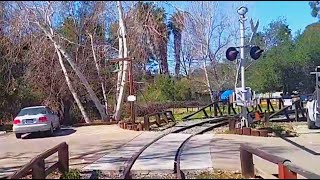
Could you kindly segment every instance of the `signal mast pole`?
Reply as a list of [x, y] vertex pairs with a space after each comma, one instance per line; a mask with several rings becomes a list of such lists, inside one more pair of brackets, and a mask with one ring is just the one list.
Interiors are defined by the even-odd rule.
[[240, 59], [241, 77], [241, 88], [243, 103], [243, 105], [241, 109], [241, 125], [243, 128], [244, 124], [247, 128], [249, 125], [246, 109], [246, 94], [245, 77], [244, 72], [245, 74], [245, 21], [247, 20], [245, 16], [245, 15], [247, 12], [248, 11], [246, 7], [240, 7], [237, 11], [240, 16], [239, 20], [240, 22]]

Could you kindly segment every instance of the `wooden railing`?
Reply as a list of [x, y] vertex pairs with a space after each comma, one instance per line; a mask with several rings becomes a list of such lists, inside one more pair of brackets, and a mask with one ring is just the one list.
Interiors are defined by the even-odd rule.
[[[69, 170], [69, 155], [68, 146], [66, 142], [64, 142], [50, 149], [34, 158], [28, 163], [19, 170], [9, 177], [8, 179], [18, 179], [26, 176], [30, 174], [31, 172], [32, 176], [32, 179], [45, 179], [47, 175], [48, 175], [52, 172], [58, 168], [61, 173], [68, 172]], [[46, 169], [45, 166], [45, 159], [50, 156], [58, 152], [58, 162], [55, 163]]]
[[[320, 177], [319, 175], [315, 174], [304, 169], [294, 164], [289, 160], [263, 151], [257, 148], [252, 147], [248, 145], [242, 144], [240, 146], [240, 153], [241, 167], [242, 175], [247, 178], [253, 178], [258, 175], [262, 177], [262, 178], [271, 179], [297, 179], [297, 174], [298, 174], [308, 179], [319, 179]], [[278, 165], [278, 172], [277, 176], [273, 175], [274, 174], [269, 174], [254, 167], [253, 159], [253, 155], [255, 155], [263, 159]]]
[[[170, 122], [170, 121], [173, 122], [175, 121], [175, 119], [173, 115], [172, 111], [163, 111], [165, 112], [160, 112], [148, 114], [144, 116], [144, 123], [143, 121], [144, 130], [149, 131], [151, 125], [156, 124], [157, 126], [161, 126], [164, 122], [166, 124]], [[156, 121], [150, 121], [150, 117], [153, 117], [151, 116], [155, 116]]]
[[235, 109], [234, 110], [233, 104], [228, 101], [229, 102], [218, 101], [214, 101], [216, 102], [207, 105], [203, 107], [197, 111], [192, 113], [191, 114], [186, 116], [181, 119], [186, 120], [192, 119], [191, 118], [191, 117], [197, 114], [202, 113], [204, 114], [204, 117], [202, 118], [212, 118], [212, 117], [208, 115], [207, 109], [209, 108], [210, 113], [213, 109], [213, 117], [222, 116], [224, 115], [223, 111], [221, 111], [221, 106], [227, 106], [227, 115], [231, 115], [233, 113], [235, 116], [237, 113]]

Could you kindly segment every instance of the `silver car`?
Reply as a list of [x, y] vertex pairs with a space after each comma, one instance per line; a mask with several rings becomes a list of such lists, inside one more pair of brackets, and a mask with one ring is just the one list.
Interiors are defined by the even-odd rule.
[[27, 107], [22, 109], [14, 119], [13, 122], [13, 131], [18, 139], [21, 138], [22, 134], [27, 133], [42, 132], [46, 132], [47, 135], [52, 136], [54, 131], [55, 130], [60, 129], [60, 125], [59, 118], [51, 109], [45, 106], [34, 106], [32, 107]]

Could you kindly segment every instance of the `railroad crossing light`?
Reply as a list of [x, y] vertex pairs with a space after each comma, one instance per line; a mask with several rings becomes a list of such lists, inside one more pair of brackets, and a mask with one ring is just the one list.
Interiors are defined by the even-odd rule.
[[253, 46], [250, 50], [250, 54], [251, 58], [255, 60], [259, 59], [261, 55], [264, 50], [260, 49], [261, 48], [257, 46]]
[[239, 53], [235, 47], [229, 47], [226, 52], [226, 58], [231, 61], [234, 61], [237, 57], [237, 56]]

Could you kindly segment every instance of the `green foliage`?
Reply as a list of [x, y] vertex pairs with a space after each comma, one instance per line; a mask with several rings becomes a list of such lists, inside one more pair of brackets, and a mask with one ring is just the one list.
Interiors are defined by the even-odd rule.
[[69, 172], [63, 173], [61, 177], [61, 179], [79, 179], [81, 178], [80, 171], [76, 169], [70, 169]]
[[290, 30], [286, 24], [286, 22], [281, 20], [282, 21], [270, 23], [268, 28], [266, 28], [265, 36], [275, 34], [275, 36], [268, 40], [265, 46], [267, 48], [262, 57], [252, 66], [250, 68], [247, 73], [248, 81], [247, 81], [252, 88], [259, 92], [267, 92], [282, 91], [291, 93], [293, 91], [298, 91], [302, 93], [311, 93], [314, 87], [314, 77], [310, 75], [310, 72], [314, 70], [315, 66], [320, 65], [320, 23], [316, 23], [308, 26], [305, 31], [294, 39], [291, 38]]
[[274, 122], [271, 126], [271, 127], [273, 130], [273, 131], [281, 134], [284, 130], [285, 132], [285, 129], [281, 126], [275, 123]]
[[187, 79], [175, 80], [174, 78], [164, 75], [160, 75], [156, 76], [153, 84], [150, 84], [144, 93], [144, 95], [147, 101], [157, 102], [178, 101], [190, 100], [191, 94], [190, 83]]

